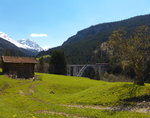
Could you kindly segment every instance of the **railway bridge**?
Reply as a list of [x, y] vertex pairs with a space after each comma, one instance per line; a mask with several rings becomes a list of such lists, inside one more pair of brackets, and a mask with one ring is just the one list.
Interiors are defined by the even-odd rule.
[[101, 75], [101, 73], [107, 71], [108, 67], [108, 63], [99, 63], [95, 64], [83, 64], [79, 65], [81, 64], [75, 65], [67, 65], [67, 75], [71, 76], [75, 76], [82, 77], [84, 72], [86, 72], [84, 71], [90, 67], [92, 67], [95, 72], [95, 74], [97, 74]]

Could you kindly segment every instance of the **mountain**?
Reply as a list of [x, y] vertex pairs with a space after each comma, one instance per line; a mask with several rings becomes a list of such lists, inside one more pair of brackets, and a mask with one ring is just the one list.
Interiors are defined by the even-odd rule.
[[5, 40], [2, 38], [0, 38], [0, 56], [4, 55], [13, 56], [11, 55], [16, 56], [26, 56], [26, 54], [21, 51], [20, 48], [19, 48], [15, 45], [6, 40]]
[[[77, 33], [77, 34], [71, 37], [60, 46], [55, 48], [49, 49], [48, 51], [44, 51], [39, 54], [38, 56], [47, 55], [47, 54], [51, 54], [53, 50], [62, 50], [65, 52], [68, 64], [80, 64], [95, 63], [99, 63], [104, 61], [100, 59], [100, 56], [101, 52], [99, 52], [101, 44], [104, 42], [108, 41], [110, 34], [111, 36], [112, 31], [122, 28], [129, 33], [134, 31], [136, 27], [143, 25], [146, 25], [150, 27], [150, 13], [149, 15], [145, 15], [133, 17], [125, 20], [114, 22], [98, 24], [82, 30], [78, 32]], [[106, 60], [105, 61], [106, 63]]]
[[6, 34], [2, 32], [0, 32], [0, 52], [1, 50], [0, 55], [6, 55], [4, 54], [9, 55], [5, 53], [9, 53], [8, 52], [12, 54], [10, 55], [23, 56], [36, 56], [38, 53], [36, 50], [27, 45], [24, 45], [20, 43], [15, 40], [14, 40], [9, 36]]
[[17, 46], [18, 48], [31, 49], [29, 46], [25, 45], [23, 45], [15, 40], [14, 40], [11, 38], [6, 34], [2, 32], [0, 32], [0, 37], [5, 40], [10, 42], [11, 43]]
[[35, 50], [39, 52], [44, 50], [35, 42], [29, 39], [21, 39], [23, 40], [18, 40], [19, 43], [26, 46], [30, 47], [30, 48]]
[[[124, 29], [132, 31], [135, 27], [139, 26], [144, 25], [150, 26], [150, 14], [148, 15], [138, 16], [124, 20], [115, 22], [106, 23], [100, 24], [93, 26], [90, 27], [82, 30], [78, 32], [77, 33], [76, 35], [72, 36], [66, 41], [63, 44], [63, 46], [71, 43], [74, 43], [81, 40], [87, 40], [87, 38], [92, 37], [96, 38], [98, 34], [99, 35], [102, 35], [111, 33], [112, 31], [120, 28], [124, 28]], [[108, 38], [106, 40], [109, 38], [107, 37], [104, 38]]]

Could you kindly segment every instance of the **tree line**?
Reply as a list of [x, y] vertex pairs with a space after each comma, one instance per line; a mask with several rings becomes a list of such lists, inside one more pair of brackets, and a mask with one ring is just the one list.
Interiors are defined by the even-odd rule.
[[57, 74], [62, 75], [66, 75], [67, 71], [65, 70], [67, 69], [66, 66], [66, 60], [64, 52], [60, 50], [55, 50], [51, 55], [43, 56], [39, 58], [38, 59], [38, 63], [35, 68], [36, 71], [43, 73]]

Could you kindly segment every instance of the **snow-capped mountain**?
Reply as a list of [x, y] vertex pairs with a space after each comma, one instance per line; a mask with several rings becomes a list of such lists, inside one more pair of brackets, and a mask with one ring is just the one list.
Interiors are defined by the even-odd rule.
[[28, 46], [33, 49], [39, 52], [44, 50], [42, 49], [44, 48], [42, 48], [35, 42], [29, 39], [21, 39], [23, 40], [18, 40], [18, 41], [20, 44]]
[[[21, 44], [20, 42], [22, 41], [19, 42], [15, 40], [14, 40], [9, 36], [6, 34], [2, 32], [0, 32], [0, 50], [2, 47], [3, 51], [9, 50], [7, 49], [11, 50], [17, 54], [18, 51], [20, 55], [21, 52], [23, 55], [30, 56], [36, 56], [39, 52], [40, 51], [43, 49], [39, 47], [41, 46], [37, 46], [37, 43], [36, 45], [34, 41], [34, 45], [32, 41], [32, 44], [31, 41], [28, 40], [28, 43], [23, 43], [23, 40]], [[26, 42], [25, 40], [24, 42]]]
[[0, 38], [4, 39], [4, 40], [8, 41], [13, 44], [20, 48], [27, 49], [32, 49], [30, 46], [24, 45], [20, 43], [15, 40], [14, 40], [11, 38], [6, 34], [2, 32], [0, 32]]

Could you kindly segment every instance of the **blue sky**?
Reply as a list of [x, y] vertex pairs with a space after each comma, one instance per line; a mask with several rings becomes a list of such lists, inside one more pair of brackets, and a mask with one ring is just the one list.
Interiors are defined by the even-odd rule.
[[49, 48], [61, 45], [65, 41], [71, 36], [76, 34], [78, 31], [88, 27], [92, 25], [95, 25], [100, 23], [116, 21], [121, 20], [135, 16], [139, 15], [150, 14], [150, 0], [0, 0], [0, 32], [4, 32], [16, 40], [29, 38], [35, 41], [43, 47], [49, 47]]

